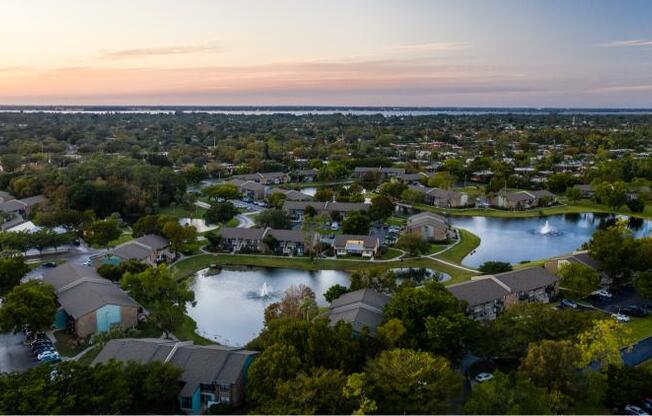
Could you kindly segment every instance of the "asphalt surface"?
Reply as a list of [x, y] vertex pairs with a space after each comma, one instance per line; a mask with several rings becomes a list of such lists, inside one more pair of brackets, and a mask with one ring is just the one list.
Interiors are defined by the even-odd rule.
[[29, 348], [23, 344], [23, 334], [15, 334], [7, 333], [5, 334], [0, 334], [0, 372], [26, 371], [28, 369], [38, 365], [38, 361], [34, 359]]

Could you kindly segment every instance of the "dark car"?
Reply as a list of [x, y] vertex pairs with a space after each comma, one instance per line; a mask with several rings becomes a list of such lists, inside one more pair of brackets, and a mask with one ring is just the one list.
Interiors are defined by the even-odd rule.
[[560, 303], [559, 304], [559, 308], [564, 309], [566, 308], [577, 309], [578, 307], [577, 303], [567, 299], [562, 299]]
[[637, 305], [630, 305], [621, 309], [621, 313], [622, 313], [629, 316], [636, 317], [644, 317], [647, 315], [647, 311], [639, 306]]
[[42, 264], [42, 266], [46, 268], [53, 268], [57, 266], [58, 265], [54, 262], [47, 262]]

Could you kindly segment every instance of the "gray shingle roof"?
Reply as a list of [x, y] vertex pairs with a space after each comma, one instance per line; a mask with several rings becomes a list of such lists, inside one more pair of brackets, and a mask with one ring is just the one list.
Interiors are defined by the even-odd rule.
[[542, 267], [532, 267], [503, 273], [493, 276], [509, 287], [513, 292], [528, 291], [547, 286], [553, 284], [560, 279], [556, 276], [548, 272]]
[[510, 294], [509, 290], [502, 286], [490, 277], [484, 277], [475, 280], [447, 286], [447, 289], [459, 300], [466, 301], [470, 307], [484, 304], [496, 300], [501, 299]]
[[208, 346], [201, 346], [161, 339], [116, 339], [108, 342], [92, 363], [94, 364], [103, 363], [113, 359], [124, 362], [135, 361], [142, 363], [165, 360], [183, 370], [181, 381], [185, 383], [179, 395], [187, 397], [191, 395], [200, 384], [236, 384], [243, 374], [248, 358], [257, 354], [257, 352], [244, 350], [232, 347], [214, 345]]
[[265, 232], [265, 228], [248, 228], [226, 227], [222, 227], [218, 232], [223, 238], [228, 239], [238, 239], [261, 240], [263, 237]]
[[124, 244], [117, 247], [111, 251], [112, 254], [123, 259], [128, 260], [134, 259], [137, 260], [143, 260], [149, 257], [151, 253], [151, 250], [141, 245], [134, 242], [129, 242]]
[[56, 291], [74, 282], [84, 278], [91, 279], [103, 279], [94, 268], [72, 263], [64, 263], [54, 268], [50, 268], [43, 273], [43, 281], [52, 285]]
[[146, 246], [154, 250], [160, 250], [166, 248], [170, 244], [169, 240], [165, 239], [165, 238], [155, 234], [147, 234], [136, 239], [133, 241]]
[[335, 247], [345, 247], [348, 241], [352, 241], [354, 240], [363, 242], [364, 248], [368, 249], [372, 249], [379, 245], [379, 241], [378, 237], [374, 236], [362, 235], [356, 235], [340, 234], [335, 236], [334, 243], [333, 243]]
[[91, 281], [82, 279], [70, 287], [58, 293], [58, 300], [66, 313], [77, 319], [106, 305], [115, 305], [138, 308], [138, 304], [125, 292], [108, 280], [102, 281], [95, 280]]
[[303, 242], [310, 238], [309, 233], [303, 232], [299, 230], [268, 229], [268, 233], [272, 235], [276, 240], [280, 241], [299, 242]]
[[360, 289], [343, 295], [333, 301], [330, 306], [330, 310], [328, 316], [331, 325], [335, 325], [338, 321], [343, 321], [351, 324], [354, 331], [359, 332], [365, 327], [369, 329], [371, 333], [375, 333], [376, 327], [383, 322], [383, 310], [386, 304], [390, 301], [389, 297], [373, 289]]

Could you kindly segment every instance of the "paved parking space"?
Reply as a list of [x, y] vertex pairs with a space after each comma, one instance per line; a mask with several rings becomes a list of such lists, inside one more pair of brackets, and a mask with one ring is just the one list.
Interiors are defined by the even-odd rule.
[[612, 298], [608, 299], [603, 299], [596, 296], [590, 298], [589, 301], [595, 307], [611, 313], [620, 311], [618, 310], [623, 307], [634, 304], [636, 305], [640, 305], [644, 303], [652, 303], [651, 301], [642, 299], [635, 290], [631, 289], [618, 294], [614, 294]]
[[16, 334], [6, 333], [4, 334], [0, 334], [0, 372], [24, 371], [37, 365], [38, 365], [38, 361], [34, 359], [29, 348], [23, 344], [23, 334]]

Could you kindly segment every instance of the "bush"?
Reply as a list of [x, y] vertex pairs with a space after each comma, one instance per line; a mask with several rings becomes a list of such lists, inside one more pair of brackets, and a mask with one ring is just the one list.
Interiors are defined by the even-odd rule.
[[493, 274], [507, 272], [512, 270], [512, 266], [510, 263], [497, 261], [487, 261], [481, 265], [478, 269], [481, 272], [485, 274]]
[[631, 200], [627, 202], [627, 205], [630, 210], [631, 211], [637, 213], [643, 212], [645, 208], [645, 203], [642, 199], [638, 198]]

